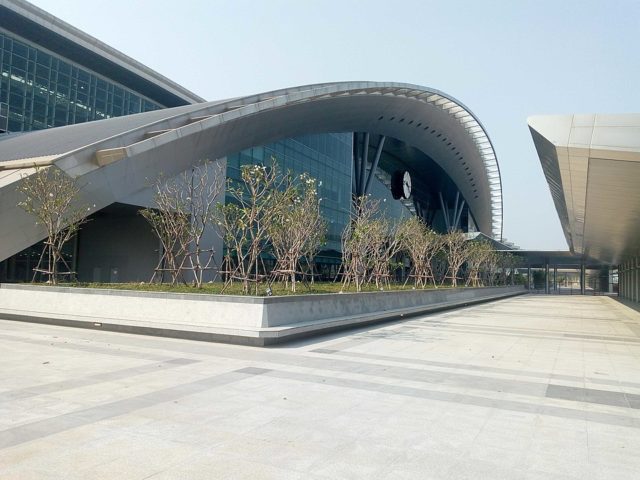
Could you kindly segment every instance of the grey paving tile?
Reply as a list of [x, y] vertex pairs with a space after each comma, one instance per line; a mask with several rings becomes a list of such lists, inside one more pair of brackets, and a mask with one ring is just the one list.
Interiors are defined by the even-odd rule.
[[[0, 370], [0, 392], [30, 392], [27, 398], [8, 398], [0, 404], [1, 441], [0, 464], [4, 467], [0, 478], [138, 479], [151, 478], [293, 478], [316, 479], [356, 478], [519, 479], [635, 479], [640, 468], [640, 418], [636, 397], [640, 392], [640, 343], [612, 340], [629, 337], [629, 324], [640, 325], [639, 312], [619, 312], [609, 298], [523, 297], [351, 332], [341, 332], [318, 340], [265, 349], [60, 328], [0, 321], [0, 347], [4, 353]], [[561, 386], [565, 383], [583, 390], [555, 391], [546, 385]], [[623, 394], [629, 406], [619, 406]]]
[[543, 414], [573, 420], [581, 420], [588, 419], [595, 422], [613, 425], [626, 426], [640, 429], [640, 418], [594, 412], [587, 412], [583, 410], [510, 400], [503, 400], [471, 395], [390, 385], [346, 378], [325, 377], [321, 376], [276, 370], [273, 370], [265, 374], [278, 378], [292, 379], [304, 382], [311, 382], [351, 389], [355, 389], [376, 392], [382, 392], [390, 394], [414, 397], [432, 400], [487, 407], [533, 414]]
[[555, 398], [581, 402], [592, 403], [637, 409], [640, 408], [640, 395], [636, 395], [627, 393], [566, 386], [550, 384], [547, 389], [546, 396], [550, 398]]
[[197, 360], [182, 358], [177, 358], [162, 362], [127, 368], [115, 371], [110, 371], [78, 378], [67, 379], [62, 381], [35, 385], [20, 389], [5, 391], [0, 391], [0, 402], [10, 401], [77, 388], [95, 385], [99, 383], [110, 382], [121, 379], [125, 379], [144, 374], [157, 371], [161, 368], [168, 369], [191, 364], [199, 361]]
[[523, 379], [530, 378], [561, 380], [572, 382], [582, 382], [587, 381], [590, 383], [615, 386], [627, 386], [635, 388], [640, 388], [640, 383], [611, 380], [600, 378], [556, 374], [548, 372], [535, 371], [531, 371], [524, 369], [514, 369], [477, 365], [466, 363], [460, 363], [426, 360], [415, 358], [409, 358], [399, 355], [393, 356], [368, 353], [322, 348], [310, 350], [311, 352], [331, 355], [336, 354], [343, 356], [349, 357], [418, 365], [483, 372], [488, 374], [493, 373], [504, 375], [512, 375], [517, 376]]
[[248, 375], [256, 374], [246, 370], [244, 371], [235, 371], [200, 380], [184, 385], [178, 385], [146, 394], [113, 402], [55, 417], [31, 423], [0, 431], [0, 450], [6, 448], [55, 434], [63, 431], [135, 411], [159, 403], [166, 402], [208, 389], [244, 379]]
[[81, 344], [70, 343], [53, 338], [46, 340], [35, 338], [30, 338], [18, 337], [14, 335], [0, 334], [0, 339], [6, 341], [25, 343], [36, 345], [70, 350], [82, 352], [87, 352], [120, 357], [133, 358], [148, 360], [163, 361], [171, 360], [170, 356], [132, 350], [127, 350], [119, 348], [111, 348], [88, 344], [85, 345]]

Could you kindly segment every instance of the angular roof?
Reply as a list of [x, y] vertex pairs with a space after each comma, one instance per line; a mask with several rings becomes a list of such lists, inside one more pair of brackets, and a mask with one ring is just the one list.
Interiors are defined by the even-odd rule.
[[574, 115], [534, 116], [527, 120], [560, 220], [567, 242], [572, 252], [590, 256], [605, 262], [618, 263], [626, 255], [637, 255], [640, 249], [640, 114], [586, 114]]

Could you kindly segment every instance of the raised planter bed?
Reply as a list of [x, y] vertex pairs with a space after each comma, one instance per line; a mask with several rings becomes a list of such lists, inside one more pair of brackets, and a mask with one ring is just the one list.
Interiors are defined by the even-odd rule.
[[469, 305], [526, 293], [522, 286], [374, 292], [333, 294], [321, 294], [273, 297], [251, 297], [223, 295], [172, 293], [90, 288], [56, 287], [21, 284], [0, 284], [0, 318], [50, 324], [209, 341], [215, 341], [262, 346], [282, 342], [295, 338], [370, 323], [401, 318], [406, 316]]

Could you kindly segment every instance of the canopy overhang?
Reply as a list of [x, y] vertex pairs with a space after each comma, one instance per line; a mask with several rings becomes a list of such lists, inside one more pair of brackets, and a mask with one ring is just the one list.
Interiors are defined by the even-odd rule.
[[166, 176], [176, 175], [202, 159], [217, 159], [253, 146], [304, 134], [330, 132], [367, 132], [396, 138], [420, 150], [437, 163], [455, 183], [466, 202], [480, 230], [499, 240], [502, 235], [502, 194], [499, 168], [493, 147], [482, 125], [463, 104], [439, 91], [415, 85], [371, 82], [345, 82], [296, 87], [245, 97], [178, 107], [139, 114], [33, 132], [0, 141], [0, 224], [13, 226], [0, 232], [0, 261], [43, 238], [43, 233], [19, 207], [15, 185], [23, 175], [31, 173], [35, 163], [41, 166], [53, 165], [78, 181], [82, 189], [83, 200], [99, 209], [130, 196], [148, 187], [150, 180], [160, 173]]
[[578, 115], [535, 116], [527, 120], [560, 220], [567, 242], [572, 252], [592, 257], [604, 262], [617, 263], [626, 255], [637, 255], [640, 249], [640, 114], [619, 114], [613, 115], [590, 114]]

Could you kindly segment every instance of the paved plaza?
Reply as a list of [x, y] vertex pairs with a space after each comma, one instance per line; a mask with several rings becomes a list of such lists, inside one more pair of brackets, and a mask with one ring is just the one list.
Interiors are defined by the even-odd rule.
[[258, 348], [121, 334], [0, 320], [0, 475], [2, 479], [350, 479], [640, 479], [640, 313], [606, 297], [525, 296], [307, 340], [274, 348]]

